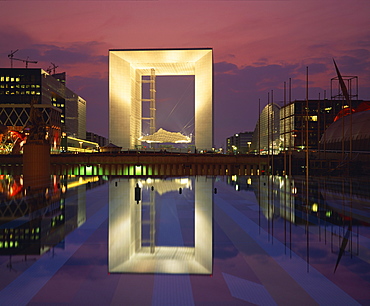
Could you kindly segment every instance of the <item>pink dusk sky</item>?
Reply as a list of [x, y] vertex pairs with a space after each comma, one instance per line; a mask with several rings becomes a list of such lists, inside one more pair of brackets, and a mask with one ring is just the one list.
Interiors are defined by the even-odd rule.
[[[370, 1], [343, 0], [251, 1], [160, 1], [0, 1], [0, 67], [10, 67], [8, 55], [12, 50], [20, 49], [14, 56], [22, 59], [37, 60], [38, 64], [29, 64], [30, 68], [49, 68], [53, 62], [58, 66], [57, 72], [67, 72], [67, 86], [87, 100], [87, 130], [108, 137], [108, 49], [194, 48], [214, 48], [214, 97], [215, 147], [225, 146], [225, 139], [235, 133], [254, 130], [259, 114], [258, 101], [261, 100], [261, 108], [266, 105], [268, 93], [273, 96], [275, 102], [284, 101], [284, 83], [292, 79], [292, 99], [305, 99], [306, 66], [309, 70], [309, 99], [330, 97], [330, 79], [336, 76], [332, 59], [335, 59], [342, 74], [346, 76], [359, 76], [359, 99], [370, 100]], [[175, 131], [191, 132], [182, 129], [192, 121], [193, 82], [189, 77], [158, 80], [157, 86], [158, 126]], [[24, 67], [24, 63], [14, 61], [14, 67]]]

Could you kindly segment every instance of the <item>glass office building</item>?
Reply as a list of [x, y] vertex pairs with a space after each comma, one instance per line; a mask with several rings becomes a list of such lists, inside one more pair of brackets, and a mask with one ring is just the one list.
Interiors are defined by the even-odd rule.
[[61, 74], [51, 75], [42, 69], [24, 68], [0, 68], [0, 123], [5, 126], [10, 130], [21, 131], [27, 126], [30, 112], [31, 103], [41, 112], [45, 122], [49, 127], [49, 138], [51, 141], [53, 151], [58, 151], [62, 133], [84, 139], [86, 138], [86, 101], [66, 87], [65, 82], [65, 73]]

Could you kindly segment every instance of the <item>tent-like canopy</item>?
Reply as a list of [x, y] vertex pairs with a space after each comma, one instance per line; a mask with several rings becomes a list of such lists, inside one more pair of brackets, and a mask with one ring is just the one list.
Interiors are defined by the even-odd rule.
[[170, 132], [160, 128], [158, 131], [151, 135], [145, 136], [140, 137], [139, 140], [144, 142], [151, 143], [189, 143], [191, 142], [191, 138], [182, 134], [178, 132]]

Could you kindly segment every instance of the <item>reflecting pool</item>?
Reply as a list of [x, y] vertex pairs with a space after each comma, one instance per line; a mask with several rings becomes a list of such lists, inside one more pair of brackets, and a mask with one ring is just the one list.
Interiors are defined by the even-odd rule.
[[23, 188], [22, 176], [0, 176], [0, 305], [39, 305], [43, 304], [94, 305], [299, 305], [303, 304], [348, 305], [370, 304], [370, 198], [369, 181], [349, 178], [314, 178], [269, 176], [195, 177], [127, 177], [77, 176], [64, 177], [54, 176], [51, 184], [44, 189]]

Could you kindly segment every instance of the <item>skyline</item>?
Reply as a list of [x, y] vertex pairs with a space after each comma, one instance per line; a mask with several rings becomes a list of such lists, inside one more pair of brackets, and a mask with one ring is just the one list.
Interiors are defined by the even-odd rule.
[[[58, 66], [57, 72], [67, 72], [67, 86], [87, 101], [87, 130], [108, 137], [108, 49], [214, 48], [214, 147], [225, 147], [225, 139], [236, 133], [247, 131], [253, 131], [259, 115], [258, 99], [261, 99], [261, 108], [267, 104], [267, 96], [273, 89], [275, 101], [283, 101], [283, 84], [292, 78], [292, 99], [305, 99], [306, 67], [309, 67], [309, 99], [316, 99], [325, 94], [330, 97], [330, 79], [336, 76], [333, 61], [334, 57], [343, 76], [359, 76], [359, 99], [370, 99], [370, 20], [368, 16], [370, 5], [369, 1], [325, 1], [145, 1], [60, 1], [48, 2], [47, 8], [43, 1], [2, 1], [0, 16], [0, 67], [11, 67], [8, 55], [12, 51], [19, 49], [15, 57], [37, 61], [37, 64], [29, 64], [28, 68], [49, 68], [52, 62]], [[194, 102], [188, 77], [180, 83], [179, 79], [158, 82], [157, 106], [163, 110], [157, 114], [163, 118], [163, 125], [181, 127], [184, 123], [176, 124], [176, 118], [189, 121], [182, 108], [171, 114], [175, 122], [169, 123], [168, 115], [164, 110], [171, 111], [179, 100], [184, 106]], [[24, 62], [13, 62], [15, 68], [25, 68]]]

